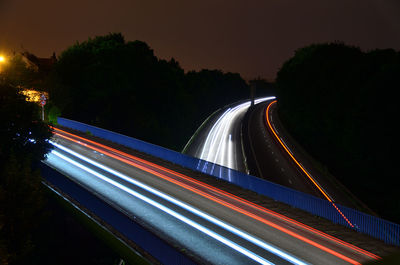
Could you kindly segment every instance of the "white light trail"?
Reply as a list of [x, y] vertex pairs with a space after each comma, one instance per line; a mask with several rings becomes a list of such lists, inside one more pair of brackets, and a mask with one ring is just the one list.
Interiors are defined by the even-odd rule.
[[134, 191], [119, 183], [89, 168], [81, 164], [80, 163], [65, 156], [56, 151], [53, 150], [52, 153], [57, 156], [66, 161], [105, 181], [110, 184], [151, 205], [174, 217], [183, 222], [202, 232], [226, 245], [232, 248], [248, 257], [257, 262], [261, 264], [270, 265], [275, 265], [254, 253], [242, 247], [228, 239], [193, 221], [188, 218], [157, 202], [139, 193]]
[[[172, 197], [157, 190], [146, 185], [119, 172], [114, 170], [94, 161], [75, 152], [65, 147], [51, 141], [49, 142], [62, 150], [87, 162], [110, 173], [119, 177], [124, 180], [168, 201], [184, 209], [189, 211], [198, 216], [215, 224], [222, 228], [231, 232], [244, 239], [249, 241], [262, 248], [290, 262], [294, 264], [304, 265], [307, 264], [300, 260], [271, 245], [252, 236], [226, 223], [195, 208]], [[272, 264], [268, 262], [267, 264]]]
[[[246, 102], [231, 108], [227, 109], [218, 119], [214, 124], [208, 134], [205, 142], [204, 142], [201, 154], [199, 158], [210, 162], [216, 164], [221, 165], [233, 169], [237, 170], [239, 169], [237, 164], [234, 160], [233, 149], [233, 142], [231, 139], [231, 134], [232, 136], [234, 126], [233, 125], [242, 114], [250, 107], [251, 101]], [[275, 99], [275, 97], [267, 97], [254, 100], [256, 104], [269, 100]]]

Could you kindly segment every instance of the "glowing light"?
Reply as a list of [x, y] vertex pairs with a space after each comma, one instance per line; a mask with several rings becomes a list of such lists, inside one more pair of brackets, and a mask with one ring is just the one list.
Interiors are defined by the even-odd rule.
[[3, 72], [1, 71], [5, 68], [1, 67], [1, 66], [7, 64], [7, 61], [5, 56], [0, 54], [0, 72]]
[[41, 100], [41, 95], [44, 94], [48, 99], [48, 93], [46, 92], [39, 91], [32, 89], [26, 89], [19, 92], [22, 94], [25, 96], [26, 96], [26, 101], [30, 102], [34, 102], [39, 103]]
[[311, 181], [332, 205], [351, 227], [355, 227], [354, 226], [335, 204], [334, 202], [329, 195], [325, 191], [300, 163], [297, 160], [293, 155], [292, 153], [279, 137], [273, 127], [270, 121], [269, 114], [270, 107], [278, 101], [275, 100], [269, 104], [266, 110], [266, 117], [268, 125], [275, 137], [287, 153], [301, 170]]
[[[80, 140], [73, 139], [69, 137], [55, 132], [55, 134], [66, 139], [80, 144], [86, 147], [101, 153], [119, 160], [130, 165], [141, 169], [178, 185], [210, 199], [223, 205], [262, 222], [312, 245], [353, 264], [359, 264], [359, 263], [315, 242], [277, 225], [251, 212], [227, 202], [221, 199], [221, 198], [225, 197], [235, 201], [238, 204], [242, 204], [262, 212], [280, 219], [293, 225], [299, 229], [304, 229], [310, 232], [341, 245], [374, 259], [379, 259], [380, 257], [362, 249], [324, 233], [306, 225], [265, 208], [224, 191], [174, 171], [150, 162], [107, 146], [90, 140], [67, 132], [54, 127], [51, 127], [55, 130], [71, 136]], [[149, 169], [148, 167], [155, 168], [163, 172], [168, 173], [181, 180], [179, 181], [153, 170]], [[109, 152], [87, 144], [87, 142], [110, 151]], [[192, 186], [187, 185], [183, 182], [190, 182]], [[145, 167], [137, 163], [142, 163], [146, 165]], [[194, 188], [196, 185], [201, 187], [198, 189]], [[208, 190], [210, 194], [203, 192]], [[216, 193], [216, 197], [212, 195]]]
[[[214, 164], [225, 166], [232, 169], [238, 169], [237, 165], [234, 160], [232, 154], [233, 151], [231, 137], [233, 126], [238, 118], [250, 107], [251, 101], [246, 102], [231, 108], [228, 108], [218, 119], [211, 128], [208, 134], [203, 146], [202, 151], [199, 158], [210, 162]], [[270, 100], [276, 97], [268, 97], [266, 98], [262, 98], [255, 100], [255, 104], [265, 101]]]
[[52, 153], [59, 157], [80, 168], [90, 173], [114, 186], [140, 199], [153, 206], [174, 217], [198, 230], [243, 254], [257, 262], [261, 264], [267, 264], [269, 265], [274, 264], [266, 260], [254, 253], [242, 247], [228, 239], [199, 224], [163, 205], [139, 193], [134, 191], [119, 183], [89, 168], [53, 150]]
[[202, 218], [213, 223], [218, 226], [235, 234], [239, 236], [280, 257], [295, 264], [305, 265], [306, 263], [303, 262], [278, 249], [234, 227], [193, 207], [174, 198], [155, 189], [150, 187], [119, 172], [94, 161], [75, 152], [65, 147], [51, 141], [53, 145], [70, 154], [110, 173], [117, 176], [126, 181], [150, 192], [180, 207], [185, 209]]

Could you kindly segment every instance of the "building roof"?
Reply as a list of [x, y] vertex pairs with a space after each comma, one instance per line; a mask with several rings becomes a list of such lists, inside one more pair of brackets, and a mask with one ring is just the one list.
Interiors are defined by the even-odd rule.
[[55, 53], [49, 58], [41, 58], [27, 51], [23, 52], [20, 54], [25, 58], [27, 63], [32, 67], [39, 71], [43, 72], [47, 72], [50, 71], [55, 62], [57, 61]]

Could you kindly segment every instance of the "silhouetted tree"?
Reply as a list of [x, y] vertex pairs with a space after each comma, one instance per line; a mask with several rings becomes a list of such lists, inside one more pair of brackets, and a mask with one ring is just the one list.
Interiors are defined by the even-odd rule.
[[239, 74], [231, 73], [224, 73], [219, 70], [210, 70], [204, 69], [198, 72], [191, 71], [186, 74], [186, 88], [192, 96], [193, 104], [196, 108], [196, 113], [194, 113], [194, 120], [198, 123], [196, 126], [200, 125], [210, 114], [219, 108], [239, 100], [248, 99], [250, 95], [248, 86], [245, 81], [241, 78]]
[[47, 125], [41, 121], [39, 107], [33, 103], [25, 102], [25, 97], [20, 94], [18, 88], [4, 81], [10, 79], [4, 78], [0, 83], [0, 255], [0, 261], [6, 264], [25, 264], [29, 262], [27, 258], [34, 248], [31, 238], [32, 233], [40, 221], [40, 211], [43, 206], [43, 198], [41, 180], [39, 172], [33, 168], [41, 160], [50, 149], [50, 144], [46, 141], [51, 137], [51, 132]]
[[258, 77], [258, 78], [250, 80], [249, 83], [252, 87], [253, 85], [255, 89], [255, 96], [257, 97], [274, 96], [276, 95], [276, 91], [275, 84], [272, 82], [270, 82], [262, 78]]
[[18, 88], [16, 88], [7, 84], [0, 84], [0, 166], [3, 165], [1, 161], [9, 157], [13, 152], [17, 159], [24, 157], [31, 156], [32, 162], [37, 162], [43, 159], [45, 154], [50, 150], [51, 146], [47, 141], [51, 136], [51, 132], [47, 125], [40, 120], [40, 112], [39, 107], [35, 103], [27, 102], [24, 96], [20, 94]]
[[200, 123], [210, 114], [218, 108], [235, 100], [248, 97], [247, 83], [237, 74], [205, 70], [186, 74], [175, 59], [167, 60], [158, 59], [146, 43], [140, 41], [126, 42], [121, 34], [115, 33], [104, 36], [100, 36], [81, 43], [77, 43], [63, 52], [55, 66], [55, 70], [51, 78], [50, 95], [53, 104], [61, 110], [62, 116], [103, 127], [176, 150], [180, 150]]
[[277, 87], [279, 114], [286, 126], [305, 147], [311, 153], [327, 166], [330, 171], [335, 175], [372, 208], [385, 217], [399, 222], [400, 209], [395, 189], [389, 183], [394, 181], [393, 176], [396, 155], [394, 151], [399, 141], [393, 128], [393, 122], [398, 119], [399, 107], [395, 94], [400, 86], [400, 53], [393, 50], [377, 50], [366, 53], [362, 52], [359, 48], [347, 46], [341, 43], [313, 45], [297, 50], [294, 56], [285, 63], [277, 75]]

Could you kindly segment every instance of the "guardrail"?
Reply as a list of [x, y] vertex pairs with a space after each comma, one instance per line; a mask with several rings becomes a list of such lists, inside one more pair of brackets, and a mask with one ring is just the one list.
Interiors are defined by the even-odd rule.
[[122, 213], [90, 192], [74, 182], [56, 170], [43, 163], [41, 169], [42, 174], [46, 181], [60, 190], [65, 194], [74, 199], [77, 203], [90, 211], [106, 223], [113, 227], [117, 231], [130, 240], [139, 246], [162, 264], [168, 264], [195, 265], [196, 263], [188, 257], [150, 231], [146, 229], [132, 219]]
[[148, 154], [163, 159], [190, 169], [202, 172], [227, 181], [244, 188], [258, 193], [321, 217], [356, 230], [360, 232], [382, 240], [388, 244], [400, 246], [400, 225], [344, 206], [335, 204], [345, 216], [350, 220], [354, 227], [350, 227], [349, 225], [332, 205], [329, 201], [304, 193], [234, 170], [203, 160], [199, 159], [159, 146], [117, 133], [90, 125], [59, 117], [58, 124], [65, 127], [84, 132], [88, 131], [94, 135]]

